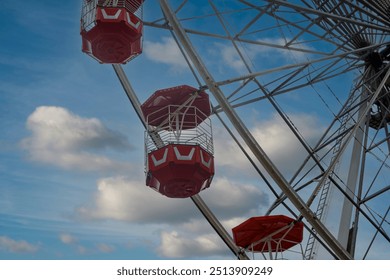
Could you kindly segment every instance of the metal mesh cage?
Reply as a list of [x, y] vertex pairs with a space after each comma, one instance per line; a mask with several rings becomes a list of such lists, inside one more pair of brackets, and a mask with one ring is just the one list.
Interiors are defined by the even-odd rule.
[[130, 12], [135, 15], [139, 18], [142, 19], [142, 7], [143, 7], [142, 3], [145, 2], [142, 0], [98, 0], [97, 6], [106, 7], [125, 8]]
[[97, 7], [118, 8], [125, 8], [129, 12], [133, 14], [137, 17], [142, 21], [143, 19], [143, 5], [144, 0], [83, 0], [82, 8], [81, 23], [81, 30], [87, 32], [93, 28], [96, 24], [96, 14]]
[[[147, 116], [147, 122], [154, 120], [157, 116], [162, 119], [161, 125], [157, 127], [150, 125], [148, 131], [146, 131], [145, 140], [146, 152], [148, 153], [160, 147], [170, 144], [195, 145], [199, 145], [206, 151], [211, 154], [214, 152], [213, 147], [212, 130], [211, 121], [204, 113], [194, 106], [185, 106], [169, 105], [165, 115], [161, 115], [161, 111], [166, 110], [166, 108], [163, 108]], [[157, 133], [162, 142], [155, 143], [156, 135]], [[189, 129], [182, 129], [186, 127], [192, 127]]]

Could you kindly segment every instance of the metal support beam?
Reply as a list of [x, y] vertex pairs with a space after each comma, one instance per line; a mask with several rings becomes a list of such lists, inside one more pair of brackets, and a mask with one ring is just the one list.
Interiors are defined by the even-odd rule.
[[[212, 212], [207, 206], [203, 199], [199, 195], [195, 195], [190, 198], [206, 219], [232, 252], [236, 255], [238, 259], [245, 260], [249, 259], [245, 252], [238, 247], [234, 242], [232, 238]], [[125, 92], [138, 116], [147, 131], [148, 126], [143, 116], [141, 109], [141, 104], [120, 64], [112, 64], [114, 70]], [[162, 143], [162, 142], [158, 135], [151, 135], [152, 138], [158, 147], [158, 143]]]
[[[359, 169], [361, 162], [363, 147], [363, 141], [365, 133], [366, 123], [361, 123], [355, 133], [354, 140], [347, 181], [346, 190], [347, 193], [351, 199], [355, 200], [355, 196], [358, 177], [359, 173]], [[348, 197], [344, 197], [344, 199], [341, 217], [339, 228], [338, 237], [339, 242], [346, 248], [349, 240], [351, 222], [353, 206], [347, 198]], [[362, 115], [365, 111], [365, 106], [361, 106], [359, 110], [358, 117], [359, 119], [363, 117]], [[362, 94], [361, 98], [362, 100], [366, 98], [365, 94]]]
[[351, 259], [349, 254], [340, 244], [322, 223], [316, 219], [315, 215], [311, 210], [293, 189], [277, 168], [271, 161], [232, 107], [222, 92], [198, 55], [191, 43], [187, 35], [180, 24], [175, 14], [170, 7], [167, 0], [160, 0], [161, 7], [165, 16], [171, 25], [172, 29], [182, 45], [188, 56], [221, 107], [242, 138], [256, 157], [276, 183], [299, 211], [312, 226], [321, 237], [335, 253], [339, 259]]

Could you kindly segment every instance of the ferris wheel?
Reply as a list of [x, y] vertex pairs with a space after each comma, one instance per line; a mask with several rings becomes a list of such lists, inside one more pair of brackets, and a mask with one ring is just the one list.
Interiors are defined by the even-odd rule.
[[[378, 258], [373, 252], [380, 247], [387, 258], [390, 247], [389, 226], [390, 196], [390, 81], [390, 0], [353, 0], [347, 1], [323, 0], [300, 0], [290, 1], [268, 0], [207, 1], [177, 0], [144, 1], [140, 0], [83, 0], [81, 30], [84, 51], [100, 62], [112, 65], [141, 122], [145, 126], [146, 174], [146, 185], [172, 199], [190, 198], [231, 251], [240, 259], [247, 259], [250, 254], [266, 258], [287, 258], [290, 250], [307, 260], [319, 258], [352, 259]], [[201, 197], [203, 189], [212, 188], [214, 172], [213, 139], [210, 119], [222, 124], [258, 175], [258, 179], [274, 198], [267, 212], [261, 216], [251, 218], [231, 230], [223, 227]], [[160, 30], [174, 40], [193, 75], [196, 84], [182, 85], [157, 91], [142, 105], [132, 86], [121, 65], [127, 63], [125, 67], [131, 67], [132, 59], [142, 54], [142, 36], [150, 30]], [[294, 146], [299, 152], [275, 157], [260, 137], [265, 134], [252, 129], [253, 123], [261, 123], [258, 116], [277, 119], [280, 125], [277, 137], [285, 139], [284, 144]], [[156, 14], [146, 12], [149, 5], [160, 5], [162, 11]], [[320, 125], [307, 127], [312, 115], [318, 116]], [[254, 115], [248, 112], [261, 112]]]

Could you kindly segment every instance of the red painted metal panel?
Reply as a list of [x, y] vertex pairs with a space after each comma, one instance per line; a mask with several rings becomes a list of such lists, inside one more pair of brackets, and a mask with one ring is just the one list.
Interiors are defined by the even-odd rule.
[[[236, 245], [257, 252], [282, 252], [294, 246], [302, 241], [303, 237], [303, 222], [297, 222], [293, 219], [283, 215], [275, 215], [271, 216], [253, 217], [232, 229], [234, 240]], [[254, 245], [252, 249], [252, 244]]]
[[[148, 119], [148, 124], [154, 126], [158, 126], [163, 124], [168, 116], [173, 115], [175, 109], [184, 104], [198, 91], [198, 89], [185, 85], [169, 88], [156, 91], [153, 95], [142, 104], [141, 108], [145, 118]], [[184, 107], [178, 111], [180, 120], [178, 122], [182, 125], [181, 129], [190, 129], [195, 127], [198, 125], [211, 114], [211, 108], [208, 94], [201, 90], [194, 101], [187, 104], [191, 104], [191, 108]], [[201, 114], [195, 111], [195, 108], [199, 110]], [[170, 109], [169, 106], [173, 106]], [[176, 127], [172, 128], [176, 130]]]
[[205, 183], [211, 181], [214, 174], [214, 166], [213, 157], [209, 154], [210, 164], [208, 168], [202, 167], [200, 153], [207, 153], [200, 146], [188, 145], [180, 145], [172, 144], [151, 152], [148, 156], [148, 175], [146, 180], [146, 184], [167, 197], [180, 198], [184, 198], [192, 196], [200, 192], [205, 187]]
[[[90, 30], [81, 30], [82, 41], [82, 51], [88, 54], [97, 60], [102, 63], [125, 63], [142, 52], [141, 41], [143, 26], [142, 20], [135, 15], [127, 7], [107, 7], [98, 4], [98, 6], [89, 13], [96, 13], [96, 19]], [[142, 1], [136, 1], [132, 4], [137, 5], [135, 6], [142, 4]]]

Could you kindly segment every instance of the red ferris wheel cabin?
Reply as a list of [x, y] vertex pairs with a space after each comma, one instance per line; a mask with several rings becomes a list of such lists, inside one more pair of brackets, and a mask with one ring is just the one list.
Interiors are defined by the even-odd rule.
[[214, 174], [214, 163], [211, 124], [209, 117], [211, 112], [208, 94], [186, 85], [156, 91], [141, 107], [144, 116], [148, 126], [145, 139], [146, 161], [146, 185], [168, 197], [177, 198], [184, 198], [192, 196], [209, 187], [211, 181]]
[[142, 31], [143, 27], [142, 18], [142, 5], [145, 0], [83, 0], [81, 23], [82, 51], [86, 53], [101, 63], [122, 64], [127, 62], [138, 55], [142, 52]]

